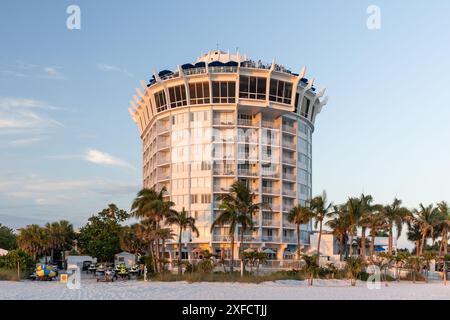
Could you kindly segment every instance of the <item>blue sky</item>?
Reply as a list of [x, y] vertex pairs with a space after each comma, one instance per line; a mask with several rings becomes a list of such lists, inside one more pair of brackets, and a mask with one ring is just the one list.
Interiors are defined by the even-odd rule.
[[[233, 51], [237, 48], [251, 57], [269, 62], [273, 58], [297, 72], [306, 64], [308, 77], [315, 77], [317, 86], [326, 86], [330, 101], [317, 119], [313, 142], [313, 193], [317, 194], [326, 189], [331, 200], [337, 203], [362, 192], [372, 194], [377, 202], [389, 202], [397, 195], [408, 207], [450, 199], [449, 141], [450, 57], [450, 2], [436, 0], [412, 4], [408, 1], [240, 1], [217, 2], [209, 1], [59, 1], [4, 1], [0, 5], [0, 221], [14, 226], [68, 217], [76, 224], [83, 223], [87, 217], [113, 202], [126, 209], [141, 184], [141, 148], [137, 130], [127, 111], [131, 97], [140, 79], [147, 80], [153, 70], [169, 69], [193, 60], [203, 52], [217, 48]], [[66, 9], [72, 3], [81, 7], [81, 30], [68, 30]], [[381, 8], [381, 30], [368, 30], [366, 8], [373, 4]]]

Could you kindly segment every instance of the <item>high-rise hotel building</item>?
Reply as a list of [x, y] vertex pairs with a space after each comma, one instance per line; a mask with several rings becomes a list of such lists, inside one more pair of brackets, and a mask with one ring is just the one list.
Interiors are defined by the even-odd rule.
[[[312, 145], [315, 118], [327, 101], [327, 97], [323, 98], [325, 89], [316, 91], [313, 80], [305, 79], [305, 67], [297, 74], [274, 62], [267, 64], [249, 59], [244, 55], [212, 51], [197, 59], [194, 63], [183, 64], [173, 71], [165, 70], [153, 75], [149, 83], [141, 81], [142, 89], [138, 88], [130, 109], [133, 120], [137, 123], [143, 144], [143, 187], [159, 189], [166, 187], [168, 196], [176, 205], [177, 210], [184, 208], [196, 219], [196, 225], [200, 232], [199, 238], [186, 232], [183, 242], [183, 251], [191, 253], [204, 248], [228, 258], [231, 252], [227, 225], [210, 230], [212, 223], [219, 212], [218, 196], [228, 191], [231, 184], [237, 180], [245, 181], [255, 194], [255, 202], [267, 203], [271, 210], [263, 209], [254, 218], [254, 228], [246, 232], [243, 246], [265, 250], [273, 260], [290, 259], [295, 251], [297, 242], [295, 226], [287, 221], [287, 214], [294, 205], [305, 202], [311, 197]], [[311, 225], [303, 225], [301, 235], [302, 244], [308, 245]], [[167, 246], [172, 258], [177, 250], [175, 241]], [[236, 241], [236, 249], [240, 244]]]

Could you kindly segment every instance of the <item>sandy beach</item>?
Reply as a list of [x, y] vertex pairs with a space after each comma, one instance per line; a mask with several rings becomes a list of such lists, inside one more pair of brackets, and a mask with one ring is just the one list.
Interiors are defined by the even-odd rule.
[[40, 282], [26, 281], [18, 282], [0, 281], [0, 300], [10, 300], [14, 299], [27, 300], [39, 300], [43, 299], [60, 300], [74, 299], [79, 300], [113, 300], [117, 299], [142, 300], [160, 299], [165, 300], [195, 300], [210, 299], [217, 300], [221, 299], [230, 300], [254, 300], [258, 299], [303, 300], [331, 299], [358, 300], [373, 299], [377, 300], [408, 299], [419, 299], [442, 300], [450, 299], [450, 285], [444, 286], [442, 282], [420, 283], [405, 282], [391, 283], [387, 286], [382, 285], [380, 289], [368, 289], [365, 282], [358, 282], [356, 287], [350, 287], [348, 281], [340, 280], [316, 280], [313, 287], [309, 287], [305, 281], [296, 281], [288, 280], [255, 284], [231, 283], [204, 283], [168, 282], [150, 282], [136, 281], [105, 283], [98, 283], [93, 279], [82, 279], [81, 289], [68, 289], [66, 285], [55, 282]]

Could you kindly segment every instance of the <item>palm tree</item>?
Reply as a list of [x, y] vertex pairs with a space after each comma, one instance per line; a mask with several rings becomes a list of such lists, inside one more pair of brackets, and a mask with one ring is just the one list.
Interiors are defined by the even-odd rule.
[[370, 261], [373, 263], [374, 248], [375, 238], [378, 231], [387, 227], [386, 218], [380, 211], [374, 213], [370, 212], [366, 212], [362, 217], [360, 222], [362, 226], [366, 226], [365, 227], [370, 229], [371, 240], [370, 245]]
[[345, 211], [348, 219], [348, 223], [349, 227], [348, 230], [350, 234], [350, 241], [349, 256], [353, 256], [353, 241], [355, 234], [355, 230], [358, 224], [363, 212], [363, 206], [361, 206], [361, 202], [359, 198], [349, 198], [345, 205]]
[[431, 204], [426, 207], [422, 203], [419, 205], [419, 209], [414, 209], [413, 214], [414, 214], [413, 219], [420, 225], [421, 229], [421, 244], [419, 254], [422, 255], [424, 251], [426, 244], [427, 235], [433, 232], [433, 225], [438, 214], [437, 208], [434, 208], [433, 204]]
[[407, 235], [407, 239], [410, 241], [415, 242], [415, 251], [416, 255], [420, 255], [420, 246], [422, 235], [421, 230], [421, 226], [416, 221], [412, 220], [408, 220], [407, 223], [408, 228]]
[[296, 224], [297, 234], [297, 251], [298, 259], [302, 258], [300, 254], [301, 250], [301, 230], [300, 226], [303, 224], [306, 224], [310, 222], [313, 213], [308, 205], [304, 205], [298, 204], [291, 209], [288, 215], [287, 220], [292, 223]]
[[[360, 199], [361, 207], [361, 216], [367, 215], [371, 215], [374, 209], [372, 205], [373, 198], [371, 195], [367, 195], [361, 194]], [[363, 260], [364, 258], [365, 260], [365, 248], [366, 230], [367, 226], [363, 223], [364, 224], [360, 224], [361, 228], [361, 250], [360, 254]]]
[[323, 191], [322, 195], [314, 197], [311, 201], [311, 207], [312, 215], [315, 221], [315, 229], [319, 225], [318, 245], [317, 250], [317, 260], [320, 256], [320, 246], [322, 231], [323, 224], [323, 220], [330, 215], [330, 210], [332, 207], [332, 203], [327, 203], [327, 196], [325, 191]]
[[448, 205], [447, 202], [443, 201], [437, 204], [438, 210], [438, 216], [435, 223], [435, 227], [437, 227], [441, 229], [441, 243], [439, 253], [439, 257], [443, 256], [442, 255], [442, 250], [444, 254], [444, 256], [447, 255], [448, 245], [448, 234], [450, 230], [450, 210]]
[[44, 229], [37, 225], [33, 224], [25, 227], [26, 228], [19, 229], [19, 234], [17, 238], [17, 242], [20, 248], [32, 256], [34, 261], [36, 261], [39, 255], [40, 255], [46, 251], [48, 243], [48, 237]]
[[346, 261], [346, 268], [349, 273], [351, 277], [351, 286], [355, 286], [357, 280], [364, 269], [364, 264], [365, 266], [363, 259], [360, 258], [362, 257], [357, 257], [349, 256]]
[[148, 252], [149, 256], [152, 266], [156, 272], [157, 265], [155, 257], [154, 248], [154, 243], [157, 238], [155, 229], [156, 229], [155, 225], [155, 221], [150, 219], [146, 219], [141, 221], [136, 227], [136, 236], [144, 242], [146, 242], [148, 246]]
[[333, 236], [339, 239], [339, 249], [340, 261], [342, 261], [343, 252], [344, 246], [344, 241], [347, 241], [348, 222], [348, 217], [345, 213], [342, 206], [334, 205], [333, 210], [334, 218], [326, 222], [325, 225], [331, 229]]
[[162, 241], [161, 252], [162, 254], [160, 260], [161, 270], [164, 270], [164, 266], [166, 262], [165, 255], [165, 245], [167, 240], [171, 240], [173, 239], [175, 235], [170, 228], [161, 228], [157, 230], [156, 231], [157, 239]]
[[240, 255], [242, 259], [242, 253], [244, 234], [247, 229], [253, 227], [253, 222], [252, 215], [262, 208], [263, 204], [253, 203], [253, 199], [255, 195], [243, 181], [235, 181], [230, 188], [229, 193], [219, 195], [220, 206], [219, 204], [220, 213], [211, 226], [211, 233], [216, 226], [222, 226], [225, 224], [230, 224], [229, 232], [231, 243], [231, 264], [230, 271], [233, 272], [234, 256], [234, 237], [237, 226], [240, 225]]
[[[150, 219], [155, 221], [155, 227], [156, 235], [158, 235], [158, 230], [160, 229], [160, 225], [161, 221], [173, 211], [172, 207], [175, 205], [172, 201], [165, 200], [164, 196], [167, 190], [164, 186], [159, 192], [152, 189], [143, 188], [137, 195], [132, 204], [131, 211], [131, 216], [143, 219]], [[156, 238], [155, 247], [156, 245], [156, 260], [160, 262], [160, 239]], [[156, 266], [157, 271], [160, 269], [157, 264]]]
[[402, 202], [400, 199], [394, 198], [392, 204], [383, 206], [381, 209], [388, 222], [388, 232], [389, 236], [388, 243], [388, 253], [392, 253], [393, 243], [393, 228], [395, 225], [397, 232], [397, 240], [400, 236], [402, 231], [403, 224], [411, 215], [410, 211], [406, 208], [401, 206]]
[[317, 276], [320, 268], [318, 262], [318, 254], [308, 255], [305, 254], [301, 256], [305, 264], [304, 266], [304, 270], [308, 278], [308, 282], [311, 287], [312, 287], [314, 278]]
[[48, 236], [48, 246], [51, 251], [51, 261], [54, 262], [55, 250], [59, 251], [70, 248], [75, 237], [75, 236], [72, 224], [65, 220], [58, 221], [60, 222], [47, 223], [45, 226], [45, 231]]
[[140, 225], [136, 223], [130, 226], [127, 226], [122, 229], [120, 236], [120, 246], [122, 250], [130, 252], [134, 254], [137, 262], [138, 256], [143, 250], [145, 246], [144, 240], [140, 236]]
[[182, 212], [173, 212], [167, 216], [166, 220], [166, 224], [170, 225], [174, 225], [178, 227], [179, 231], [178, 238], [178, 274], [181, 275], [182, 273], [182, 264], [181, 266], [182, 258], [182, 238], [183, 232], [190, 229], [194, 233], [195, 233], [198, 238], [199, 232], [195, 225], [195, 218], [189, 216], [183, 207]]

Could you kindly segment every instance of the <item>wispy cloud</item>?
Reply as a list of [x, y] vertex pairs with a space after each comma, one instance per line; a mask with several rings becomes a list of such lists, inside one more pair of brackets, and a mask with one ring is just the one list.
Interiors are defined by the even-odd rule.
[[47, 179], [37, 176], [0, 176], [0, 198], [4, 204], [8, 203], [7, 207], [0, 206], [0, 210], [17, 204], [24, 205], [36, 205], [40, 206], [47, 205], [63, 204], [69, 201], [75, 201], [82, 198], [115, 197], [127, 196], [136, 193], [140, 186], [139, 180], [133, 183], [93, 177], [90, 179], [66, 180]]
[[17, 61], [15, 64], [3, 65], [0, 70], [0, 74], [8, 76], [18, 77], [37, 78], [42, 79], [61, 80], [66, 79], [62, 72], [63, 67], [57, 66], [44, 66], [35, 64], [25, 63], [21, 61]]
[[12, 140], [10, 143], [13, 146], [18, 146], [16, 147], [24, 146], [28, 146], [42, 141], [45, 139], [42, 137], [38, 137], [34, 138], [28, 138]]
[[5, 132], [9, 133], [12, 132], [20, 132], [25, 130], [36, 129], [55, 126], [63, 126], [60, 122], [46, 115], [41, 111], [46, 110], [55, 110], [60, 108], [54, 107], [43, 101], [24, 98], [0, 97], [0, 133]]
[[105, 152], [100, 151], [95, 149], [88, 149], [85, 154], [83, 159], [89, 162], [101, 165], [115, 166], [132, 167], [130, 164], [123, 160], [113, 156]]
[[108, 64], [102, 63], [97, 64], [97, 66], [98, 69], [104, 72], [114, 72], [123, 73], [130, 77], [134, 76], [133, 75], [125, 69], [120, 67]]

